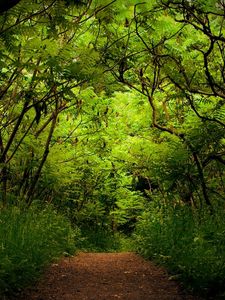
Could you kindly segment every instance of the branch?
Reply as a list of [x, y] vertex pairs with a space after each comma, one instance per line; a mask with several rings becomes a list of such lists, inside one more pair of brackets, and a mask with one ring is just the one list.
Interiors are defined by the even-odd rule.
[[97, 8], [91, 15], [84, 19], [85, 20], [80, 21], [80, 24], [85, 22], [94, 16], [95, 16], [100, 12], [112, 4], [118, 0], [114, 0], [104, 6]]
[[21, 112], [19, 116], [11, 134], [4, 150], [1, 155], [0, 160], [0, 162], [5, 162], [5, 159], [8, 151], [11, 145], [12, 144], [16, 134], [19, 128], [25, 114], [27, 110], [27, 107], [29, 103], [29, 99], [26, 99]]
[[[36, 139], [41, 133], [48, 125], [53, 119], [55, 116], [55, 112], [53, 112], [51, 116], [49, 118], [36, 133], [35, 135]], [[64, 110], [68, 108], [67, 107], [66, 104], [63, 104], [62, 106], [58, 108], [58, 110], [57, 114], [58, 114]]]
[[32, 122], [30, 124], [25, 132], [21, 138], [19, 142], [12, 153], [8, 159], [7, 157], [6, 163], [8, 163], [13, 157], [17, 151], [24, 139], [25, 138], [32, 127], [34, 123], [36, 118], [34, 118]]
[[216, 160], [223, 164], [224, 166], [225, 164], [225, 159], [224, 159], [221, 157], [225, 155], [225, 152], [221, 152], [223, 153], [213, 153], [208, 156], [203, 162], [203, 164], [202, 162], [203, 167], [207, 166], [211, 161]]
[[194, 105], [194, 102], [191, 96], [186, 94], [186, 97], [189, 101], [189, 103], [192, 109], [198, 117], [204, 121], [209, 121], [217, 123], [222, 126], [225, 127], [225, 123], [224, 123], [219, 120], [214, 118], [210, 118], [206, 116], [203, 116], [199, 113]]
[[13, 28], [26, 21], [31, 19], [36, 16], [40, 15], [45, 12], [56, 3], [57, 0], [54, 0], [50, 5], [46, 7], [42, 10], [32, 14], [28, 16], [23, 19], [19, 20], [16, 21], [16, 23], [0, 31], [0, 35]]

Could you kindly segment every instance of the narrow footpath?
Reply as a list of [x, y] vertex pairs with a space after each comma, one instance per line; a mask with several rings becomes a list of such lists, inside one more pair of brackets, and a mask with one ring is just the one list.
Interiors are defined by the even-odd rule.
[[47, 271], [40, 282], [21, 296], [20, 300], [109, 300], [113, 299], [130, 300], [176, 300], [180, 299], [193, 300], [198, 299], [190, 295], [186, 295], [179, 287], [177, 283], [170, 279], [167, 273], [161, 268], [157, 267], [152, 263], [146, 261], [134, 253], [81, 253], [74, 257], [61, 260], [58, 264], [53, 264]]

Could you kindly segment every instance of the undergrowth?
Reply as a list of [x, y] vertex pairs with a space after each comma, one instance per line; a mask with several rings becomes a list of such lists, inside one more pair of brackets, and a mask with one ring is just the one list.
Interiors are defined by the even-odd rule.
[[132, 251], [133, 247], [131, 239], [124, 234], [120, 232], [114, 232], [108, 229], [98, 228], [91, 229], [89, 228], [85, 228], [81, 229], [81, 236], [78, 243], [78, 247], [81, 251], [90, 252], [117, 252]]
[[15, 207], [0, 210], [0, 294], [12, 294], [18, 291], [24, 287], [31, 284], [40, 274], [49, 263], [63, 255], [73, 254], [75, 250], [75, 245], [74, 241], [76, 234], [71, 228], [70, 224], [64, 217], [59, 215], [50, 207], [40, 210], [33, 208], [24, 211]]
[[212, 212], [205, 210], [199, 211], [195, 211], [188, 207], [182, 206], [171, 207], [156, 205], [152, 203], [148, 212], [144, 213], [137, 226], [135, 234], [136, 246], [136, 250], [145, 257], [153, 259], [157, 262], [166, 266], [170, 272], [174, 274], [183, 282], [185, 286], [205, 296], [214, 295], [224, 292], [225, 278], [225, 227], [224, 210], [219, 210]]

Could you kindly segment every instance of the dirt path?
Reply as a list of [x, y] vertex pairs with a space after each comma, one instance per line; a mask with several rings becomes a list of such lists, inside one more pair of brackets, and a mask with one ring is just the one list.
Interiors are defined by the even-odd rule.
[[64, 259], [58, 264], [53, 264], [51, 268], [47, 271], [41, 282], [31, 290], [26, 292], [19, 300], [109, 300], [113, 299], [132, 300], [175, 300], [186, 299], [191, 300], [198, 299], [188, 295], [184, 295], [175, 282], [168, 279], [168, 276], [164, 270], [157, 267], [153, 264], [144, 260], [133, 253], [82, 253], [75, 257]]

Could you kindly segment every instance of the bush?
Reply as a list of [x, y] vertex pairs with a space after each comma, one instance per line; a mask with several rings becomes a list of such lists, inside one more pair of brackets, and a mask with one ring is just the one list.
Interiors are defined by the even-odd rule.
[[58, 258], [64, 254], [73, 254], [75, 250], [74, 241], [76, 234], [71, 228], [70, 223], [63, 217], [59, 215], [50, 207], [40, 210], [34, 208], [24, 211], [15, 207], [0, 210], [0, 289], [1, 293], [7, 293], [11, 294], [32, 283], [39, 275], [43, 269], [53, 260]]
[[187, 287], [194, 289], [204, 295], [217, 292], [224, 289], [225, 277], [225, 225], [224, 212], [219, 210], [213, 214], [207, 211], [192, 211], [191, 208], [185, 206], [169, 207], [162, 207], [152, 204], [150, 210], [142, 216], [136, 229], [135, 236], [138, 252], [147, 258], [153, 259], [159, 263], [165, 265], [172, 273], [177, 274]]

